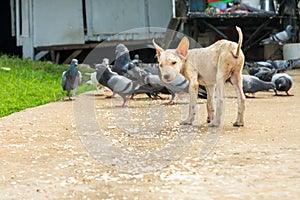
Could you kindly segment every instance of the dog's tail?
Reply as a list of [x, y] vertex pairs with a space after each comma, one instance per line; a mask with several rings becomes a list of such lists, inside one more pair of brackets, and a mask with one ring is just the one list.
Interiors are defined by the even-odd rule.
[[238, 33], [239, 38], [238, 42], [238, 46], [234, 55], [233, 51], [232, 53], [235, 58], [237, 58], [239, 57], [239, 53], [240, 53], [243, 40], [243, 35], [241, 29], [237, 26], [236, 25], [236, 29]]

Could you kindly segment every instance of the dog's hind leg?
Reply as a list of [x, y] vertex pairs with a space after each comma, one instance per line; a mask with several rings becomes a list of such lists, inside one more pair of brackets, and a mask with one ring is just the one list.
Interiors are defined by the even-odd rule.
[[213, 85], [206, 85], [207, 95], [207, 123], [210, 123], [213, 119], [214, 109], [213, 102], [215, 87], [214, 83]]
[[223, 122], [225, 110], [225, 85], [224, 74], [219, 72], [217, 74], [216, 93], [215, 97], [216, 102], [216, 106], [213, 119], [211, 123], [208, 125], [211, 127], [219, 127]]
[[238, 113], [236, 122], [232, 125], [237, 126], [243, 126], [244, 124], [244, 119], [245, 101], [245, 96], [242, 89], [242, 77], [240, 72], [234, 72], [231, 77], [231, 81], [233, 85], [235, 88], [238, 100]]

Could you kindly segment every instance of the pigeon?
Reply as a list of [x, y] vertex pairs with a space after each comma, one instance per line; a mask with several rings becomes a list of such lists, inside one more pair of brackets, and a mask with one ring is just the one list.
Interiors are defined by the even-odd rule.
[[273, 69], [271, 69], [267, 67], [262, 67], [258, 66], [260, 67], [254, 67], [249, 69], [248, 72], [250, 75], [254, 75], [258, 73], [265, 72], [269, 72]]
[[[112, 65], [110, 65], [109, 60], [108, 58], [103, 58], [102, 63], [103, 64], [108, 67], [112, 68]], [[104, 87], [104, 91], [108, 91], [107, 92], [111, 90], [106, 87]], [[102, 96], [102, 94], [98, 95], [101, 96]], [[96, 96], [98, 96], [97, 94]]]
[[[178, 75], [177, 73], [177, 75], [173, 81], [169, 82], [163, 82], [163, 83], [168, 89], [174, 93], [188, 93], [189, 83], [189, 82], [183, 75], [179, 73]], [[161, 80], [161, 75], [160, 78]]]
[[261, 67], [265, 67], [271, 69], [273, 69], [272, 63], [268, 62], [271, 60], [266, 60], [268, 61], [263, 61], [253, 62], [257, 64], [257, 66]]
[[137, 90], [140, 88], [140, 84], [138, 82], [134, 81], [131, 80], [112, 71], [109, 67], [104, 65], [105, 64], [97, 64], [96, 66], [97, 72], [96, 76], [99, 83], [107, 87], [115, 93], [121, 96], [123, 100], [123, 104], [120, 106], [124, 108], [127, 101], [127, 96], [131, 95]]
[[142, 63], [142, 60], [140, 60], [139, 54], [135, 54], [134, 57], [135, 58], [131, 61], [134, 63]]
[[269, 71], [274, 68], [272, 66], [270, 63], [262, 61], [263, 62], [246, 62], [246, 60], [243, 68], [243, 69], [247, 71], [250, 75], [253, 75], [259, 72], [264, 71]]
[[261, 80], [254, 76], [250, 75], [242, 75], [243, 83], [243, 91], [246, 96], [246, 97], [250, 97], [245, 94], [250, 93], [254, 95], [254, 93], [261, 91], [266, 91], [270, 89], [272, 89], [275, 93], [276, 95], [276, 91], [274, 83], [270, 82], [266, 82]]
[[[156, 93], [171, 94], [171, 98], [170, 101], [169, 101], [164, 104], [172, 104], [174, 103], [174, 99], [176, 94], [184, 93], [188, 93], [189, 83], [189, 82], [182, 74], [178, 73], [174, 80], [170, 82], [163, 82], [161, 78], [161, 74], [157, 63], [140, 63], [138, 66], [134, 65], [134, 67], [130, 67], [130, 68], [127, 72], [131, 78], [129, 78], [135, 80], [139, 79], [143, 81], [139, 84], [149, 85], [150, 86], [149, 91], [152, 91], [149, 93]], [[207, 98], [207, 94], [205, 86], [199, 85], [198, 93], [198, 97], [201, 98], [205, 99]], [[132, 76], [140, 76], [139, 78], [133, 79]], [[135, 71], [140, 71], [140, 73], [134, 72]]]
[[[270, 60], [255, 62], [245, 62], [244, 67], [244, 68], [250, 75], [254, 75], [258, 73], [267, 73], [268, 71], [277, 70], [277, 72], [290, 70], [295, 68], [296, 65], [300, 64], [300, 59], [291, 59], [287, 60]], [[271, 80], [266, 80], [269, 81]]]
[[126, 72], [128, 68], [128, 64], [131, 60], [130, 58], [129, 51], [125, 45], [123, 44], [118, 44], [116, 47], [115, 54], [116, 52], [115, 62], [113, 66], [112, 65], [112, 70], [120, 75], [122, 75]]
[[270, 60], [266, 61], [271, 64], [274, 69], [286, 70], [290, 70], [294, 68], [296, 65], [300, 64], [300, 59], [291, 59], [287, 60], [273, 60], [275, 61]]
[[271, 82], [271, 80], [274, 74], [276, 74], [278, 70], [272, 69], [274, 70], [266, 70], [262, 69], [253, 75], [258, 78], [259, 78], [259, 79], [267, 82]]
[[182, 93], [188, 93], [189, 86], [189, 82], [182, 74], [178, 73], [176, 77], [175, 77], [173, 81], [167, 82], [163, 82], [162, 79], [161, 74], [159, 69], [159, 76], [158, 76], [163, 85], [170, 91], [171, 95], [171, 100], [165, 104], [173, 104], [174, 98], [175, 98], [175, 94]]
[[[294, 96], [288, 92], [292, 86], [293, 81], [291, 77], [291, 75], [290, 77], [287, 73], [281, 72], [283, 73], [278, 73], [273, 76], [271, 81], [275, 84], [276, 88], [277, 91], [282, 91], [286, 92], [287, 96]], [[275, 94], [278, 95], [277, 93]]]
[[[104, 95], [100, 93], [99, 84], [99, 83], [96, 77], [97, 73], [98, 72], [95, 72], [91, 73], [86, 73], [86, 75], [90, 75], [90, 80], [86, 82], [86, 84], [91, 85], [92, 85], [96, 88], [97, 94], [94, 96], [102, 96]], [[103, 65], [108, 66], [109, 66], [109, 59], [107, 58], [103, 58], [102, 63]], [[104, 89], [108, 90], [107, 88]], [[96, 69], [96, 66], [95, 67]]]
[[292, 32], [293, 26], [289, 25], [283, 30], [284, 31], [279, 32], [274, 35], [272, 35], [268, 38], [264, 39], [260, 42], [260, 45], [264, 45], [272, 43], [277, 43], [281, 45], [285, 42], [289, 40], [291, 38], [292, 34]]
[[102, 64], [107, 65], [105, 66], [109, 66], [109, 59], [107, 58], [103, 58]]
[[149, 73], [153, 75], [158, 75], [160, 74], [159, 65], [158, 63], [138, 63], [138, 67], [139, 67]]
[[76, 59], [72, 59], [70, 66], [70, 68], [62, 73], [62, 86], [64, 91], [67, 90], [67, 94], [69, 98], [68, 100], [72, 100], [70, 93], [71, 90], [73, 90], [73, 95], [76, 95], [76, 91], [77, 87], [81, 84], [82, 78], [81, 72], [79, 71], [77, 66], [78, 64], [78, 60]]
[[[154, 96], [158, 96], [158, 93], [171, 94], [171, 99], [168, 103], [167, 101], [166, 104], [171, 104], [175, 103], [173, 101], [175, 97], [175, 94], [180, 93], [187, 93], [188, 91], [189, 82], [187, 80], [183, 75], [179, 74], [177, 75], [173, 81], [169, 82], [163, 82], [161, 78], [161, 75], [159, 70], [157, 71], [158, 75], [154, 74], [152, 74], [144, 69], [148, 69], [146, 68], [142, 69], [138, 66], [134, 65], [130, 65], [129, 69], [127, 72], [128, 76], [132, 78], [129, 79], [138, 80], [139, 80], [142, 85], [143, 83], [143, 87], [140, 89], [144, 89], [148, 87], [146, 86], [150, 86], [150, 88], [148, 88], [150, 94], [154, 94]], [[149, 66], [147, 67], [153, 68], [154, 64], [149, 64], [150, 65], [144, 64], [144, 66]], [[158, 67], [158, 64], [156, 64], [155, 63], [156, 67]]]
[[138, 81], [141, 86], [134, 94], [146, 93], [150, 98], [154, 97], [154, 99], [158, 97], [162, 99], [159, 95], [159, 93], [170, 94], [170, 93], [164, 85], [164, 84], [158, 75], [154, 75], [148, 72], [136, 65], [136, 63], [130, 62], [128, 65], [128, 69], [124, 75], [126, 77], [134, 81]]
[[90, 80], [86, 82], [88, 85], [93, 85], [96, 89], [97, 93], [96, 96], [102, 96], [101, 92], [100, 94], [99, 83], [96, 76], [97, 76], [97, 72], [94, 72], [90, 74]]
[[143, 70], [139, 67], [133, 62], [129, 62], [128, 64], [128, 68], [126, 72], [126, 73], [122, 74], [126, 77], [134, 81], [138, 81], [142, 84], [145, 84], [145, 81], [144, 83], [143, 78], [149, 74], [150, 73], [148, 73], [144, 70]]

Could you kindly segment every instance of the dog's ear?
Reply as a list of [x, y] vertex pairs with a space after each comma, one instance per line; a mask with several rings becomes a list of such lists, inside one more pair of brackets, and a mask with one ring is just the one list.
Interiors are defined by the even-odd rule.
[[164, 50], [158, 45], [156, 44], [154, 39], [153, 38], [152, 42], [156, 50], [157, 58], [160, 63], [160, 58], [161, 54]]
[[189, 45], [189, 41], [187, 37], [183, 37], [181, 41], [176, 49], [176, 53], [184, 57], [186, 57], [188, 53]]

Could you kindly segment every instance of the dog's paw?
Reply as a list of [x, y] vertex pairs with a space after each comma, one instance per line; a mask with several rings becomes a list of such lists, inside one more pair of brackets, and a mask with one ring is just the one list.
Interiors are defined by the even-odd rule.
[[181, 122], [180, 121], [180, 125], [192, 125], [192, 122], [186, 120]]
[[244, 123], [240, 122], [236, 122], [232, 124], [234, 125], [232, 126], [239, 127], [244, 126]]
[[221, 124], [220, 120], [219, 120], [215, 118], [209, 123], [209, 127], [220, 127], [220, 123]]
[[209, 122], [209, 127], [216, 128], [220, 126], [220, 124], [219, 123], [211, 122], [210, 124]]

